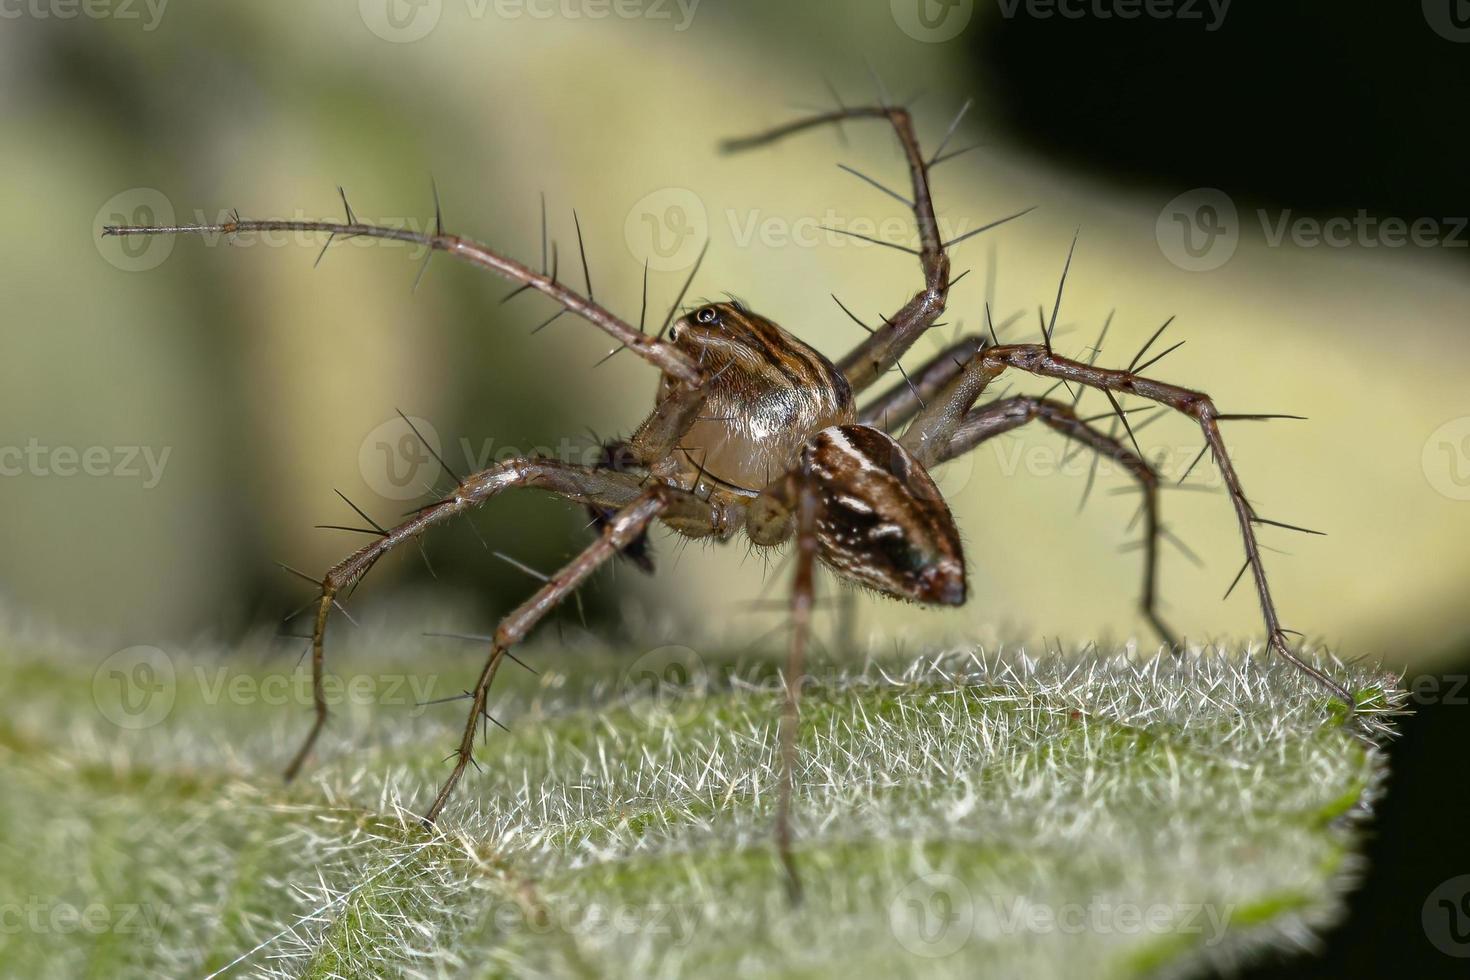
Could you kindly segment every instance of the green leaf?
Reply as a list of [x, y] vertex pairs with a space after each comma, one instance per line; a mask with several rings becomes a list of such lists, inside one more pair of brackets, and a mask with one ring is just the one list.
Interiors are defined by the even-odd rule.
[[[1321, 666], [1355, 692], [1361, 707], [1353, 718], [1287, 664], [1210, 652], [1175, 658], [952, 653], [823, 668], [806, 687], [794, 818], [806, 901], [789, 906], [771, 844], [780, 691], [774, 666], [667, 647], [640, 657], [548, 649], [526, 654], [542, 673], [508, 672], [490, 709], [512, 732], [493, 728], [436, 833], [416, 820], [446, 771], [467, 703], [415, 704], [457, 693], [472, 677], [480, 651], [459, 649], [405, 659], [379, 650], [335, 651], [334, 720], [303, 783], [286, 788], [276, 775], [309, 722], [309, 686], [301, 668], [252, 655], [165, 654], [149, 666], [42, 651], [4, 656], [14, 707], [0, 724], [0, 848], [11, 928], [0, 930], [0, 960], [19, 976], [360, 975], [950, 975], [1138, 977], [1232, 960], [1265, 943], [1302, 943], [1342, 911], [1342, 892], [1356, 870], [1361, 825], [1385, 776], [1381, 741], [1404, 698], [1391, 677], [1326, 659]], [[131, 683], [133, 716], [119, 715], [115, 696]]]

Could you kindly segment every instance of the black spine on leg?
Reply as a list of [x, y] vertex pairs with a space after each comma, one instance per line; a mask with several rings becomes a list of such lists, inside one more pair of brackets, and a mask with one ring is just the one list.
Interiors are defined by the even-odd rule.
[[[600, 468], [623, 472], [634, 469], [636, 465], [628, 444], [620, 439], [603, 444], [600, 457], [596, 465]], [[646, 574], [652, 575], [655, 570], [652, 546], [645, 530], [619, 552], [619, 557], [626, 560]], [[591, 526], [601, 534], [616, 511], [588, 505], [587, 509], [591, 518]]]

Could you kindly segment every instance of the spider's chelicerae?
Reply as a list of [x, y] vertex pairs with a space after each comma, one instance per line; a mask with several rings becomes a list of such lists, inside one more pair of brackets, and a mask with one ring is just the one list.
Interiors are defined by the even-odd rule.
[[[433, 235], [360, 223], [348, 207], [345, 223], [237, 219], [220, 225], [107, 227], [109, 236], [185, 232], [224, 234], [287, 230], [394, 239], [444, 251], [547, 295], [661, 370], [656, 407], [631, 436], [610, 446], [595, 466], [536, 457], [510, 459], [458, 481], [453, 491], [391, 529], [376, 526], [375, 539], [330, 569], [322, 580], [312, 639], [315, 722], [286, 773], [298, 773], [329, 715], [321, 684], [327, 621], [339, 598], [391, 549], [515, 486], [540, 488], [591, 508], [600, 537], [500, 622], [477, 681], [454, 765], [424, 818], [434, 822], [466, 769], [492, 681], [513, 645], [600, 566], [625, 550], [637, 553], [652, 523], [661, 522], [681, 535], [725, 541], [743, 533], [759, 548], [796, 542], [792, 626], [781, 731], [784, 772], [776, 821], [777, 850], [795, 887], [788, 821], [798, 701], [817, 562], [848, 580], [889, 596], [925, 604], [960, 605], [967, 597], [965, 560], [956, 525], [928, 470], [1035, 419], [1128, 469], [1143, 487], [1145, 535], [1142, 612], [1164, 640], [1179, 649], [1155, 607], [1158, 476], [1139, 450], [1117, 401], [1119, 393], [1152, 400], [1194, 418], [1222, 476], [1243, 537], [1245, 561], [1260, 601], [1268, 645], [1352, 706], [1350, 694], [1293, 653], [1273, 603], [1255, 534], [1256, 524], [1278, 524], [1257, 515], [1242, 490], [1221, 436], [1221, 420], [1264, 417], [1221, 414], [1206, 394], [1142, 376], [1141, 354], [1125, 370], [1110, 369], [1056, 355], [1046, 326], [1041, 344], [999, 344], [992, 333], [962, 338], [892, 388], [860, 405], [858, 397], [886, 375], [945, 310], [952, 280], [947, 245], [940, 237], [927, 177], [943, 151], [924, 157], [907, 110], [887, 105], [822, 113], [725, 145], [730, 151], [760, 146], [809, 129], [859, 118], [886, 119], [904, 150], [913, 188], [909, 204], [917, 222], [922, 289], [835, 363], [775, 323], [733, 301], [702, 305], [648, 335], [560, 281], [552, 268], [535, 270], [437, 226]], [[1005, 397], [976, 405], [988, 386], [1008, 368], [1103, 391], [1129, 434], [1127, 443], [1078, 416], [1073, 403], [1032, 396]]]

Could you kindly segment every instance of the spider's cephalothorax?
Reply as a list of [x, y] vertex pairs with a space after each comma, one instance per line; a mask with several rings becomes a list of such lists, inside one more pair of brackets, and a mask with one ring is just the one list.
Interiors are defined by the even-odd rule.
[[[857, 417], [852, 391], [845, 377], [829, 359], [773, 322], [734, 302], [704, 305], [674, 322], [668, 336], [678, 349], [688, 352], [708, 375], [703, 408], [680, 440], [677, 452], [661, 475], [680, 475], [696, 481], [707, 478], [713, 484], [752, 495], [794, 465], [801, 447], [812, 434], [831, 425], [854, 422]], [[679, 386], [677, 380], [666, 375], [661, 382], [660, 399], [665, 398]]]
[[[795, 888], [789, 818], [798, 703], [816, 563], [886, 595], [932, 604], [959, 604], [967, 597], [959, 533], [928, 470], [1035, 419], [1129, 471], [1142, 488], [1144, 615], [1163, 639], [1179, 649], [1155, 609], [1159, 476], [1142, 456], [1118, 398], [1129, 396], [1158, 402], [1197, 422], [1207, 451], [1218, 468], [1244, 542], [1245, 563], [1259, 600], [1268, 645], [1353, 707], [1349, 693], [1293, 652], [1268, 587], [1255, 527], [1288, 525], [1260, 517], [1244, 493], [1220, 432], [1224, 420], [1271, 417], [1221, 414], [1206, 394], [1139, 374], [1169, 351], [1137, 366], [1159, 333], [1121, 370], [1095, 366], [1100, 339], [1087, 362], [1060, 356], [1051, 347], [1061, 289], [1039, 344], [987, 344], [981, 336], [964, 336], [906, 374], [899, 361], [944, 312], [952, 284], [948, 248], [1009, 219], [991, 222], [948, 242], [941, 240], [929, 187], [930, 170], [955, 154], [922, 154], [908, 110], [887, 105], [838, 109], [725, 145], [731, 150], [759, 146], [814, 127], [860, 118], [886, 119], [898, 137], [909, 171], [911, 199], [864, 178], [911, 206], [916, 221], [922, 288], [836, 363], [736, 302], [706, 304], [673, 322], [667, 338], [635, 328], [600, 305], [581, 294], [559, 281], [544, 238], [540, 272], [445, 230], [438, 214], [432, 234], [360, 223], [348, 206], [346, 222], [235, 219], [220, 225], [107, 227], [103, 234], [322, 232], [332, 241], [368, 237], [411, 242], [459, 257], [546, 295], [595, 326], [660, 370], [662, 378], [654, 411], [631, 437], [614, 443], [591, 465], [541, 457], [514, 458], [457, 480], [453, 490], [390, 529], [370, 522], [373, 540], [330, 569], [323, 578], [311, 639], [315, 723], [286, 773], [298, 772], [329, 716], [323, 686], [325, 632], [339, 601], [387, 551], [513, 487], [535, 487], [589, 507], [599, 532], [593, 543], [501, 621], [473, 690], [453, 769], [424, 817], [435, 820], [470, 762], [492, 683], [510, 648], [599, 567], [621, 553], [649, 567], [643, 537], [656, 520], [683, 535], [729, 541], [742, 531], [759, 547], [795, 541], [791, 639], [781, 731], [783, 774], [776, 821], [778, 852]], [[1009, 369], [1077, 386], [1071, 403], [1019, 394], [980, 402], [990, 383]], [[1086, 387], [1104, 392], [1129, 441], [1075, 413], [1076, 399]], [[858, 407], [854, 400], [892, 370], [904, 380]]]

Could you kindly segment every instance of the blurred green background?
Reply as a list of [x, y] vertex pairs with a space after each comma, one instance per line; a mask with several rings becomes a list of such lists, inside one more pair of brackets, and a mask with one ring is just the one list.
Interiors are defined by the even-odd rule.
[[[954, 292], [945, 332], [979, 329], [988, 296], [1016, 339], [1034, 339], [1037, 305], [1050, 304], [1073, 231], [1082, 230], [1062, 310], [1064, 351], [1083, 352], [1110, 311], [1117, 310], [1102, 363], [1121, 364], [1171, 314], [1173, 340], [1189, 340], [1153, 373], [1213, 393], [1224, 411], [1295, 413], [1311, 421], [1234, 425], [1228, 431], [1247, 490], [1266, 516], [1328, 531], [1320, 539], [1267, 531], [1273, 581], [1288, 624], [1349, 654], [1423, 665], [1470, 632], [1463, 582], [1470, 567], [1470, 340], [1463, 255], [1448, 247], [1272, 243], [1285, 203], [1260, 220], [1250, 194], [1235, 195], [1234, 252], [1194, 261], [1169, 242], [1174, 212], [1196, 207], [1196, 183], [1099, 176], [1053, 154], [1015, 119], [984, 72], [985, 39], [1005, 29], [999, 6], [958, 3], [962, 31], [909, 18], [911, 4], [474, 2], [465, 0], [122, 4], [82, 10], [55, 3], [14, 8], [0, 24], [0, 289], [6, 322], [0, 367], [1, 585], [12, 616], [125, 645], [229, 635], [279, 617], [309, 594], [274, 562], [318, 573], [358, 542], [314, 523], [358, 523], [334, 488], [384, 522], [416, 503], [436, 470], [395, 421], [396, 409], [428, 422], [453, 465], [631, 430], [652, 402], [652, 370], [627, 355], [594, 369], [610, 342], [571, 317], [529, 335], [555, 308], [484, 273], [437, 257], [415, 292], [419, 256], [404, 248], [341, 242], [314, 268], [320, 241], [99, 240], [104, 222], [340, 215], [339, 184], [363, 219], [423, 225], [431, 220], [430, 177], [438, 184], [449, 229], [539, 262], [539, 195], [544, 193], [565, 276], [576, 282], [572, 209], [581, 217], [597, 299], [635, 317], [645, 258], [656, 316], [672, 301], [702, 240], [711, 243], [694, 295], [734, 294], [835, 356], [861, 338], [828, 293], [874, 322], [917, 288], [917, 264], [903, 254], [820, 231], [822, 223], [909, 240], [903, 206], [838, 170], [838, 161], [899, 185], [904, 173], [890, 134], [874, 123], [809, 134], [758, 154], [720, 156], [717, 140], [777, 123], [809, 107], [873, 99], [875, 74], [914, 110], [931, 148], [966, 97], [977, 99], [951, 145], [984, 144], [936, 170], [935, 195], [945, 228], [958, 232], [1034, 204], [1034, 214], [956, 248], [955, 267], [976, 269]], [[1109, 471], [1079, 514], [1086, 468], [1048, 431], [1025, 429], [952, 466], [942, 479], [970, 548], [973, 601], [949, 613], [862, 599], [860, 628], [896, 643], [931, 637], [1083, 640], [1140, 634], [1127, 478]], [[491, 550], [548, 571], [588, 540], [584, 515], [542, 496], [514, 494], [424, 542], [434, 572], [411, 550], [379, 565], [357, 603], [419, 592], [452, 609], [465, 629], [489, 625], [533, 586]], [[729, 604], [782, 593], [773, 563], [733, 547], [687, 547], [659, 536], [656, 578], [621, 569], [587, 592], [588, 627], [616, 635], [638, 608], [698, 628], [756, 636], [780, 614]], [[1248, 588], [1219, 599], [1239, 565], [1239, 538], [1223, 494], [1170, 493], [1164, 517], [1204, 565], [1166, 548], [1162, 586], [1169, 617], [1189, 637], [1256, 636], [1258, 611]], [[1166, 417], [1138, 437], [1177, 476], [1201, 444], [1186, 421]], [[1256, 152], [1251, 132], [1220, 128], [1215, 141]], [[925, 340], [908, 360], [914, 365], [939, 347]]]

